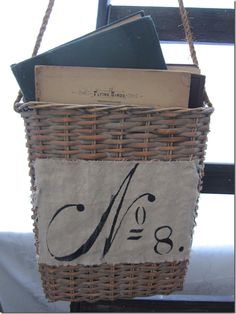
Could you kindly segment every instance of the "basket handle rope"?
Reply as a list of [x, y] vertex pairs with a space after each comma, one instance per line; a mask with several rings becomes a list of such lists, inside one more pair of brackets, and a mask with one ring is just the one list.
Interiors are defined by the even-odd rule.
[[[40, 47], [48, 22], [52, 11], [55, 0], [49, 0], [49, 2], [43, 18], [41, 26], [38, 34], [36, 40], [33, 50], [31, 57], [32, 55], [32, 57], [36, 56]], [[17, 97], [14, 103], [15, 106], [15, 104], [20, 102], [23, 96], [21, 90], [19, 90]]]
[[[188, 43], [191, 57], [194, 65], [196, 65], [199, 69], [199, 65], [195, 49], [193, 42], [193, 37], [191, 29], [187, 12], [184, 6], [183, 0], [178, 0], [180, 13], [181, 18], [185, 34], [186, 39]], [[55, 0], [49, 0], [48, 5], [43, 18], [38, 35], [36, 39], [35, 45], [33, 50], [32, 57], [37, 55], [39, 49], [50, 17], [54, 4]], [[212, 107], [212, 105], [209, 99], [205, 89], [204, 90], [204, 99], [208, 106]], [[16, 99], [14, 103], [14, 104], [19, 103], [23, 96], [21, 91], [19, 91]]]
[[[193, 35], [190, 26], [188, 15], [183, 3], [183, 0], [178, 0], [179, 5], [179, 9], [183, 27], [184, 29], [186, 39], [188, 43], [191, 57], [194, 65], [196, 65], [199, 69], [199, 63], [197, 57], [195, 48], [193, 42]], [[212, 105], [210, 101], [205, 88], [204, 89], [204, 101], [209, 105], [207, 106], [212, 107]]]

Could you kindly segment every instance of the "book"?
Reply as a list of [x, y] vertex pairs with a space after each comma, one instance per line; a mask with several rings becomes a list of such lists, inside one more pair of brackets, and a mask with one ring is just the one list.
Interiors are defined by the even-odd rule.
[[167, 69], [173, 71], [179, 71], [191, 73], [191, 83], [190, 87], [189, 104], [189, 108], [194, 108], [201, 107], [203, 106], [204, 98], [205, 78], [205, 76], [200, 74], [201, 72], [198, 66], [194, 64], [167, 64]]
[[35, 92], [34, 69], [36, 65], [80, 66], [93, 67], [121, 68], [166, 69], [165, 61], [162, 52], [157, 32], [153, 21], [150, 16], [139, 16], [137, 19], [128, 17], [128, 20], [122, 19], [122, 22], [119, 21], [110, 25], [64, 44], [36, 56], [12, 65], [11, 68], [19, 85], [24, 97], [24, 101], [28, 101], [35, 100]]
[[191, 74], [191, 83], [190, 87], [189, 104], [188, 108], [193, 108], [202, 107], [204, 102], [204, 98], [205, 82], [205, 77], [204, 75], [196, 74]]
[[172, 71], [176, 71], [189, 72], [193, 74], [201, 74], [200, 70], [197, 65], [193, 64], [167, 64], [167, 69]]
[[153, 106], [159, 108], [179, 107], [186, 108], [188, 107], [192, 73], [163, 70], [143, 69], [83, 67], [47, 66], [35, 66], [36, 101], [77, 104], [94, 104], [98, 103], [121, 104], [128, 104], [145, 106]]

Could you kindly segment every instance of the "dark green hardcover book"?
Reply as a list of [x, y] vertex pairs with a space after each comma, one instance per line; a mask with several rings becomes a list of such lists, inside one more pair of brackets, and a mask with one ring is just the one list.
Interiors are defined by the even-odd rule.
[[191, 81], [189, 99], [189, 108], [193, 108], [202, 107], [204, 102], [204, 93], [205, 81], [205, 77], [204, 75], [196, 74], [192, 74], [191, 77]]
[[93, 32], [43, 53], [31, 58], [11, 66], [11, 68], [19, 85], [24, 97], [24, 101], [28, 101], [35, 100], [35, 88], [34, 69], [35, 65], [48, 65], [71, 66], [103, 67], [124, 68], [157, 69], [166, 69], [166, 67], [159, 40], [152, 18], [149, 16], [145, 16], [131, 22], [122, 24], [118, 26]]

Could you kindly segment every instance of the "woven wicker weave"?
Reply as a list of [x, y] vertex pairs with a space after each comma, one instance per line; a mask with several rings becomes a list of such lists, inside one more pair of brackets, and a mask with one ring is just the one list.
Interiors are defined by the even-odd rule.
[[[34, 176], [33, 161], [37, 158], [61, 158], [69, 160], [81, 159], [88, 160], [161, 160], [165, 161], [186, 160], [198, 160], [198, 170], [200, 175], [199, 192], [201, 188], [201, 181], [203, 174], [203, 164], [210, 119], [213, 109], [209, 106], [193, 109], [185, 109], [171, 108], [162, 110], [150, 107], [99, 105], [74, 105], [31, 102], [32, 103], [16, 104], [16, 110], [21, 113], [25, 123], [29, 156], [30, 173], [32, 180], [32, 188], [34, 192]], [[128, 298], [158, 294], [167, 294], [182, 289], [184, 277], [187, 269], [188, 260], [180, 262], [168, 262], [156, 264], [126, 264], [91, 266], [78, 265], [74, 266], [51, 266], [40, 263], [39, 268], [46, 296], [51, 300], [82, 301], [113, 300], [119, 298]], [[37, 232], [37, 208], [33, 208], [34, 229], [36, 241], [36, 248], [38, 249]]]

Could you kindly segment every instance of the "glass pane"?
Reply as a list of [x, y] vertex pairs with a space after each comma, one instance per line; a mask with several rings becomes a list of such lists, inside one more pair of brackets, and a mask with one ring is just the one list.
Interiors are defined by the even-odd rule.
[[[178, 5], [178, 1], [176, 0], [111, 0], [111, 4], [114, 5], [138, 6], [162, 6], [177, 7]], [[234, 8], [234, 2], [231, 0], [183, 0], [185, 7], [196, 7], [215, 8]]]
[[233, 251], [234, 243], [234, 195], [208, 194], [201, 194], [199, 201], [198, 217], [196, 219], [197, 224], [194, 230], [193, 241], [192, 248], [208, 248], [212, 247], [225, 248], [230, 247]]
[[[211, 119], [210, 131], [208, 139], [208, 146], [206, 156], [206, 161], [209, 162], [230, 163], [234, 162], [234, 88], [234, 45], [195, 44], [195, 47], [199, 63], [202, 74], [206, 75], [206, 90], [210, 99], [215, 109]], [[188, 46], [187, 44], [169, 43], [163, 43], [161, 44], [166, 63], [192, 63]]]
[[98, 0], [88, 0], [84, 1], [72, 0], [61, 0], [59, 1], [55, 1], [53, 12], [50, 18], [50, 23], [47, 30], [45, 34], [46, 35], [42, 43], [41, 51], [49, 49], [79, 37], [92, 31], [95, 30], [96, 26]]

